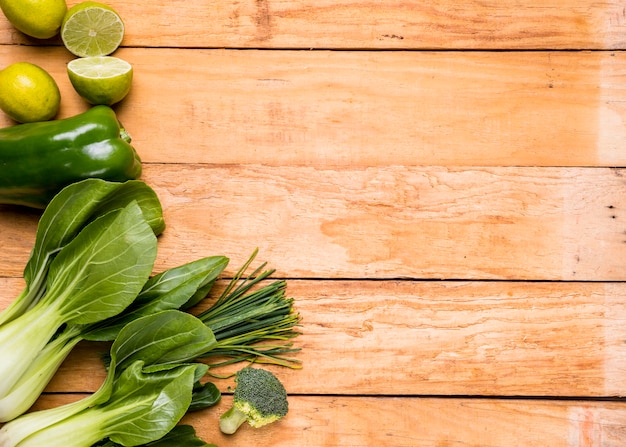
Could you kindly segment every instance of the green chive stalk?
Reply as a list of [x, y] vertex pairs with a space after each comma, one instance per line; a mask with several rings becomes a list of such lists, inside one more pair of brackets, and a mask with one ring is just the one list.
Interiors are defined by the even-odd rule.
[[289, 356], [301, 350], [293, 346], [292, 339], [300, 335], [296, 329], [301, 319], [300, 314], [294, 311], [293, 299], [286, 297], [286, 281], [277, 280], [261, 287], [256, 287], [264, 280], [271, 276], [276, 270], [264, 270], [265, 262], [246, 277], [241, 279], [257, 254], [256, 250], [232, 279], [220, 296], [211, 307], [197, 315], [214, 333], [218, 344], [201, 356], [206, 361], [208, 357], [225, 359], [208, 364], [212, 367], [222, 366], [243, 361], [281, 365], [296, 369], [301, 368], [300, 360]]

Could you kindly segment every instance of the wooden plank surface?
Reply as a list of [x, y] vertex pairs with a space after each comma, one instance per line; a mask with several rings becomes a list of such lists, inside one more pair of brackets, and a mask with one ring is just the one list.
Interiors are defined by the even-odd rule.
[[[279, 446], [508, 447], [513, 446], [614, 447], [626, 445], [626, 264], [624, 227], [626, 147], [626, 16], [623, 1], [587, 2], [580, 0], [388, 2], [214, 1], [137, 2], [110, 0], [127, 24], [124, 46], [116, 54], [135, 66], [135, 81], [130, 96], [115, 108], [144, 161], [144, 180], [155, 188], [164, 205], [167, 230], [161, 237], [155, 272], [207, 255], [223, 254], [232, 258], [224, 277], [231, 276], [256, 246], [287, 285], [303, 318], [299, 343], [303, 370], [273, 368], [290, 393], [290, 413], [284, 421], [257, 431], [247, 427], [231, 438], [218, 433], [216, 418], [231, 402], [229, 379], [216, 382], [225, 395], [218, 407], [186, 417], [204, 439], [224, 447], [238, 445]], [[0, 67], [23, 59], [40, 64], [57, 79], [63, 99], [60, 117], [71, 116], [88, 108], [70, 86], [64, 67], [72, 57], [55, 38], [41, 43], [19, 34], [0, 16]], [[4, 309], [23, 286], [21, 275], [34, 240], [39, 212], [0, 205], [0, 309]], [[109, 345], [82, 342], [67, 360], [34, 408], [48, 408], [92, 393], [105, 377], [99, 356]], [[0, 127], [13, 124], [0, 113]]]
[[[622, 2], [615, 0], [592, 2], [581, 0], [532, 0], [521, 3], [515, 0], [461, 1], [441, 0], [426, 2], [415, 0], [391, 1], [366, 0], [352, 1], [341, 0], [303, 1], [244, 0], [231, 2], [153, 0], [148, 7], [144, 3], [125, 0], [109, 0], [125, 20], [127, 29], [125, 43], [129, 46], [212, 48], [230, 47], [243, 48], [419, 49], [624, 49], [626, 16]], [[4, 23], [0, 22], [0, 43], [24, 44], [31, 42]]]
[[[626, 285], [619, 283], [553, 283], [485, 282], [359, 281], [353, 280], [335, 281], [290, 280], [289, 293], [295, 300], [303, 321], [297, 344], [303, 349], [296, 357], [303, 362], [303, 370], [272, 369], [294, 394], [350, 395], [543, 396], [563, 397], [576, 396], [613, 397], [622, 395], [626, 385], [626, 344]], [[76, 391], [92, 392], [100, 386], [106, 375], [99, 356], [108, 351], [109, 345], [102, 343], [83, 343], [72, 353], [48, 388], [49, 392], [64, 392], [69, 382]], [[17, 295], [21, 286], [21, 279], [0, 282], [3, 291]], [[232, 384], [231, 380], [221, 380], [216, 383], [225, 393]], [[9, 299], [2, 299], [0, 305], [8, 304]]]
[[[135, 66], [136, 79], [129, 97], [117, 109], [145, 162], [288, 165], [351, 166], [421, 165], [428, 166], [620, 166], [626, 165], [626, 124], [622, 118], [626, 111], [626, 52], [420, 52], [254, 51], [151, 49], [133, 49], [116, 52]], [[19, 60], [35, 61], [51, 72], [60, 86], [63, 99], [61, 117], [71, 116], [87, 108], [69, 84], [64, 65], [72, 58], [63, 48], [0, 47], [0, 60], [4, 64]], [[11, 122], [2, 115], [0, 123], [7, 125]]]
[[[396, 167], [325, 169], [290, 166], [147, 164], [143, 178], [156, 189], [163, 204], [168, 226], [160, 241], [157, 268], [163, 270], [205, 255], [222, 254], [239, 258], [230, 265], [235, 270], [255, 247], [279, 270], [278, 275], [290, 277], [347, 278], [521, 279], [534, 280], [622, 280], [626, 274], [625, 230], [626, 186], [621, 169], [597, 168], [482, 168]], [[19, 276], [31, 250], [38, 214], [7, 207], [0, 222], [0, 239], [6, 247], [0, 265], [5, 274]]]
[[[280, 446], [289, 447], [294, 445], [375, 447], [382, 446], [407, 447], [445, 447], [450, 446], [471, 447], [475, 446], [508, 447], [512, 445], [561, 447], [586, 446], [621, 447], [623, 442], [624, 421], [626, 414], [623, 404], [612, 402], [518, 400], [423, 398], [324, 396], [295, 396], [289, 401], [292, 413], [308, 416], [297, 418], [290, 417], [259, 430], [244, 426], [235, 436], [223, 436], [216, 427], [216, 418], [229, 407], [231, 399], [226, 395], [218, 406], [210, 410], [210, 417], [200, 414], [188, 415], [183, 421], [194, 426], [205, 435], [206, 440], [222, 447], [232, 447], [251, 444], [260, 447]], [[36, 408], [48, 408], [79, 396], [44, 396]]]

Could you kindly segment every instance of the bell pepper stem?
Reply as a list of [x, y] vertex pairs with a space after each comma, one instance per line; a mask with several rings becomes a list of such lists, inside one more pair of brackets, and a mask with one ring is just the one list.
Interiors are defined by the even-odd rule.
[[126, 130], [125, 128], [121, 127], [120, 128], [120, 138], [126, 142], [129, 143], [133, 140], [132, 139], [130, 135]]

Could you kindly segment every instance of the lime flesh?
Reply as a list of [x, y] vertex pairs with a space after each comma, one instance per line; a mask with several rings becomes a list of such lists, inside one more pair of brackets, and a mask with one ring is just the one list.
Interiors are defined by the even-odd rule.
[[86, 1], [75, 5], [68, 10], [62, 22], [60, 34], [65, 47], [73, 54], [79, 57], [100, 56], [110, 55], [118, 48], [124, 38], [124, 24], [119, 15], [112, 8], [104, 4], [90, 1]]

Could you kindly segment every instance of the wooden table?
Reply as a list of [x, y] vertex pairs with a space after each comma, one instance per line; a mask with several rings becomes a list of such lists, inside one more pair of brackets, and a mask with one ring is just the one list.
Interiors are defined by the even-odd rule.
[[[187, 419], [205, 440], [221, 446], [551, 446], [626, 446], [626, 329], [626, 31], [625, 2], [568, 0], [404, 1], [157, 0], [149, 2], [109, 0], [127, 22], [123, 47], [116, 54], [135, 65], [135, 81], [130, 95], [116, 109], [145, 163], [143, 179], [155, 188], [163, 203], [168, 228], [160, 239], [156, 272], [208, 255], [222, 254], [232, 258], [224, 278], [234, 273], [255, 247], [287, 286], [304, 320], [298, 340], [303, 370], [274, 369], [290, 393], [290, 413], [283, 421], [256, 431], [247, 427], [231, 438], [219, 434], [216, 418], [229, 406], [228, 381], [217, 382], [225, 394], [219, 406]], [[62, 91], [62, 118], [88, 108], [72, 89], [64, 70], [71, 56], [56, 40], [42, 44], [20, 34], [0, 17], [0, 66], [23, 60], [39, 63], [55, 77]], [[5, 307], [22, 288], [21, 274], [33, 243], [38, 212], [0, 206], [0, 306]], [[78, 398], [97, 389], [104, 376], [97, 345], [83, 344], [71, 355], [36, 406], [40, 409]]]

